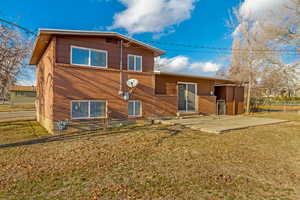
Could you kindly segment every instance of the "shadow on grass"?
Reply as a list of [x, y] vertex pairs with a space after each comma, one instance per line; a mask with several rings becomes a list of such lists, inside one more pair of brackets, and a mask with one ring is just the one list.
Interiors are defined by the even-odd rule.
[[155, 145], [158, 146], [162, 144], [165, 140], [171, 137], [175, 136], [179, 134], [182, 134], [183, 132], [184, 131], [168, 127], [164, 127], [157, 129], [163, 131], [168, 131], [169, 135], [164, 136], [160, 138], [159, 139], [156, 143]]
[[103, 133], [99, 133], [99, 131], [104, 129], [86, 130], [79, 131], [77, 132], [69, 133], [58, 135], [51, 136], [43, 138], [35, 139], [32, 140], [19, 142], [6, 144], [2, 144], [0, 145], [0, 149], [2, 149], [12, 147], [16, 147], [32, 145], [37, 144], [47, 143], [61, 141], [65, 141], [77, 139], [82, 139], [98, 137], [113, 135], [118, 135], [122, 133], [127, 133], [132, 130], [144, 130], [149, 128], [145, 126], [146, 127], [137, 127], [129, 129], [112, 131], [108, 131]]
[[[140, 127], [136, 127], [126, 128], [123, 130], [117, 130], [107, 131], [103, 133], [98, 132], [104, 129], [85, 130], [69, 133], [58, 135], [51, 136], [42, 138], [25, 141], [17, 142], [16, 143], [2, 144], [0, 145], [0, 149], [8, 148], [13, 147], [27, 146], [37, 144], [47, 143], [61, 141], [68, 141], [76, 139], [88, 139], [98, 137], [113, 135], [118, 135], [123, 133], [127, 133], [133, 131], [149, 130], [150, 127], [151, 129], [151, 125], [145, 125], [147, 126]], [[156, 145], [159, 145], [166, 139], [177, 135], [183, 133], [182, 130], [175, 129], [168, 127], [161, 127], [159, 128], [155, 127], [153, 128], [159, 131], [167, 131], [169, 135], [165, 136], [161, 137], [161, 138]]]

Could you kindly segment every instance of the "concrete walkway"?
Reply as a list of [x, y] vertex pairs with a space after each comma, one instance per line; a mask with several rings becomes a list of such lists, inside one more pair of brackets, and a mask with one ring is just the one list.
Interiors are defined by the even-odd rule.
[[195, 117], [191, 118], [181, 119], [165, 120], [161, 121], [162, 124], [175, 125], [182, 125], [195, 130], [199, 130], [203, 132], [214, 133], [220, 134], [231, 130], [241, 129], [251, 127], [263, 125], [267, 125], [285, 122], [287, 122], [287, 120], [282, 120], [265, 118], [261, 118], [241, 116], [198, 116], [200, 117]]
[[22, 120], [33, 120], [37, 117], [35, 116], [36, 112], [34, 111], [18, 111], [14, 112], [0, 112], [0, 122], [8, 122]]

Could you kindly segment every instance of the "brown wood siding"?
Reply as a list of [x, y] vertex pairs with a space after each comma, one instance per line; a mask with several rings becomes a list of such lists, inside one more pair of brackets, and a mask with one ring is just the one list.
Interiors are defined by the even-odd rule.
[[227, 83], [226, 81], [210, 80], [203, 79], [199, 78], [195, 78], [175, 76], [160, 75], [156, 75], [156, 89], [155, 87], [156, 94], [167, 95], [177, 95], [177, 86], [178, 82], [184, 82], [197, 83], [197, 91], [198, 95], [202, 95], [205, 96], [211, 95], [211, 91], [215, 90], [214, 89], [214, 85], [216, 84], [220, 84]]
[[44, 53], [37, 66], [36, 72], [37, 96], [37, 109], [38, 115], [43, 117], [49, 120], [53, 120], [53, 68], [54, 54], [55, 42], [55, 38], [50, 42], [48, 47]]
[[[211, 96], [211, 92], [215, 90], [214, 89], [215, 84], [220, 84], [231, 83], [230, 81], [202, 79], [200, 78], [187, 77], [162, 75], [156, 75], [156, 82], [155, 91], [157, 95], [162, 95], [169, 96], [171, 99], [173, 95], [175, 98], [172, 103], [174, 103], [173, 106], [169, 105], [173, 109], [177, 111], [177, 86], [179, 82], [197, 83], [197, 91], [198, 111], [199, 113], [208, 114], [216, 114], [216, 96]], [[170, 114], [173, 112], [169, 112]]]
[[244, 87], [237, 87], [236, 90], [236, 104], [237, 108], [236, 109], [237, 113], [235, 114], [240, 114], [244, 113]]
[[216, 114], [216, 96], [199, 96], [198, 106], [199, 110], [198, 108], [199, 113], [208, 114]]
[[[64, 66], [57, 64], [54, 69], [55, 78], [54, 95], [54, 121], [61, 120], [70, 119], [70, 115], [71, 111], [70, 106], [71, 100], [107, 100], [108, 104], [108, 111], [110, 111], [113, 118], [127, 118], [128, 114], [127, 106], [127, 102], [122, 99], [118, 94], [120, 73], [113, 71], [108, 71], [100, 69], [85, 67]], [[133, 92], [133, 94], [130, 99], [133, 100], [142, 100], [142, 105], [143, 117], [148, 117], [152, 115], [154, 108], [153, 99], [154, 95], [153, 76], [152, 74], [147, 74], [131, 72], [124, 72], [124, 82], [131, 78], [135, 78], [139, 80], [139, 85]]]
[[154, 101], [154, 103], [153, 112], [155, 116], [159, 116], [163, 117], [164, 116], [176, 116], [177, 110], [177, 96], [170, 96], [160, 95], [156, 95]]
[[[71, 36], [58, 36], [57, 39], [57, 46], [56, 51], [57, 57], [55, 62], [65, 64], [70, 64], [70, 53], [71, 45], [82, 47], [95, 49], [104, 50], [108, 52], [108, 68], [116, 69], [120, 69], [120, 44], [119, 40], [114, 39], [112, 40], [116, 42], [107, 42], [107, 39], [103, 37], [87, 37], [75, 36], [77, 37]], [[153, 72], [154, 66], [154, 56], [152, 52], [142, 47], [131, 44], [127, 47], [123, 46], [123, 60], [122, 58], [123, 66], [122, 64], [124, 70], [127, 70], [127, 66], [128, 54], [130, 54], [142, 56], [142, 66], [143, 72]]]

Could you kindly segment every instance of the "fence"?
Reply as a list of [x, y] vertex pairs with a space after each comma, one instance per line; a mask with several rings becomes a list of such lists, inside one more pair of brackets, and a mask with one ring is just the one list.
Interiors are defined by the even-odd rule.
[[273, 99], [267, 98], [262, 98], [258, 99], [254, 98], [252, 99], [251, 100], [251, 112], [266, 112], [264, 111], [271, 112], [296, 112], [300, 111], [300, 100], [296, 99], [297, 100], [276, 99], [272, 98]]

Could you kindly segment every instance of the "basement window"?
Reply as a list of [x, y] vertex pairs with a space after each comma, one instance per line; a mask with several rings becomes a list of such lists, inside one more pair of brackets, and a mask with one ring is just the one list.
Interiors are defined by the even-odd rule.
[[106, 109], [107, 104], [106, 101], [92, 100], [82, 100], [77, 101], [72, 101], [71, 104], [71, 118], [74, 119], [91, 119], [104, 118], [106, 117], [106, 113], [107, 107]]
[[107, 51], [92, 49], [80, 47], [76, 47], [72, 46], [71, 49], [71, 64], [76, 65], [91, 66], [98, 67], [102, 67], [107, 68]]
[[135, 100], [133, 101], [129, 101], [128, 104], [128, 116], [141, 116], [142, 111], [141, 106], [141, 101]]
[[128, 55], [128, 70], [135, 71], [142, 71], [142, 56], [132, 55]]

